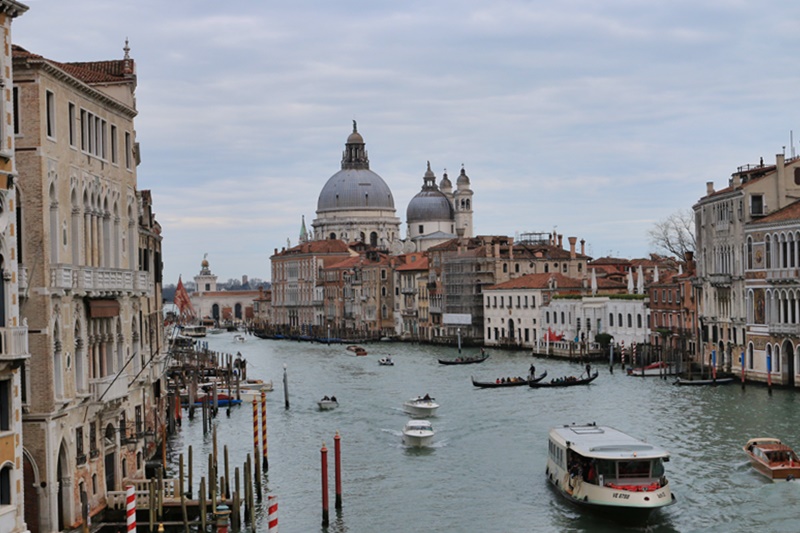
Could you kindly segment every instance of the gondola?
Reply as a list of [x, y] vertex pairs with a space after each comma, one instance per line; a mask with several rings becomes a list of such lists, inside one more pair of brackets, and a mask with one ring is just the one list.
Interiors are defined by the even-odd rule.
[[484, 362], [485, 360], [489, 358], [489, 353], [484, 356], [478, 357], [469, 357], [467, 358], [461, 357], [451, 360], [438, 359], [438, 363], [445, 365], [454, 365], [475, 364]]
[[494, 382], [483, 382], [475, 381], [474, 377], [471, 378], [474, 386], [481, 388], [493, 388], [514, 387], [527, 385], [533, 382], [534, 383], [540, 381], [546, 377], [548, 371], [545, 371], [539, 376], [532, 379], [526, 379], [515, 381], [508, 381], [500, 383]]
[[734, 378], [730, 377], [724, 377], [726, 378], [708, 379], [688, 380], [679, 378], [673, 383], [674, 385], [689, 386], [697, 386], [710, 385], [708, 386], [723, 385], [733, 383]]
[[539, 382], [533, 382], [529, 383], [529, 387], [534, 388], [561, 387], [565, 387], [589, 384], [598, 377], [598, 373], [597, 371], [589, 378], [578, 379], [570, 381], [566, 380], [561, 381]]

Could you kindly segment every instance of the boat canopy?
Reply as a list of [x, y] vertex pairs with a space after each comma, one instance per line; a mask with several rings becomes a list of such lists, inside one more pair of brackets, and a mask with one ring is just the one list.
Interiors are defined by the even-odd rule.
[[640, 440], [608, 426], [585, 425], [581, 426], [571, 425], [551, 430], [551, 438], [582, 456], [600, 459], [617, 460], [669, 458], [669, 453], [664, 449]]

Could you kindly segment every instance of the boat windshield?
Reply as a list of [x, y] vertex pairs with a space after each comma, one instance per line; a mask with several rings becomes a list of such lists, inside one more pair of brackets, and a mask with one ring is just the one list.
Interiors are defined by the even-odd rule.
[[597, 460], [597, 470], [606, 480], [615, 479], [630, 479], [659, 478], [663, 476], [665, 471], [662, 459], [658, 458], [655, 459], [648, 459], [628, 461]]

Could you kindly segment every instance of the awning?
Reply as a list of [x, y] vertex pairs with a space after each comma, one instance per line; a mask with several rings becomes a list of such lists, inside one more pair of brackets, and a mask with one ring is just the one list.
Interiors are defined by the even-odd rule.
[[120, 312], [120, 305], [118, 300], [98, 299], [92, 299], [88, 301], [89, 305], [89, 314], [90, 318], [110, 318], [119, 316]]

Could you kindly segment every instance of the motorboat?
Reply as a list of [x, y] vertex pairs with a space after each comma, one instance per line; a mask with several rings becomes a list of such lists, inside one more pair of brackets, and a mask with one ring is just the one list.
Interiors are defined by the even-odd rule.
[[435, 402], [433, 398], [426, 394], [424, 397], [420, 397], [412, 398], [403, 403], [403, 408], [405, 412], [413, 416], [425, 417], [430, 416], [434, 416], [439, 406], [439, 404]]
[[238, 334], [233, 337], [234, 342], [239, 342], [243, 343], [246, 342], [246, 338], [242, 335]]
[[642, 377], [657, 377], [665, 375], [673, 375], [675, 372], [674, 365], [664, 362], [655, 362], [643, 367], [629, 368], [627, 370], [627, 375]]
[[378, 364], [385, 366], [392, 366], [395, 364], [390, 356], [386, 356], [378, 360]]
[[800, 478], [800, 460], [792, 448], [782, 442], [777, 438], [754, 438], [747, 441], [743, 449], [748, 455], [752, 465], [757, 472], [772, 480], [790, 480]]
[[330, 410], [335, 409], [339, 405], [337, 400], [335, 396], [330, 397], [326, 396], [317, 402], [320, 410]]
[[417, 447], [425, 447], [430, 445], [434, 435], [434, 431], [430, 422], [426, 420], [412, 419], [407, 422], [403, 428], [403, 441], [406, 446]]
[[592, 424], [581, 425], [564, 425], [550, 430], [548, 441], [547, 479], [559, 493], [570, 501], [585, 508], [610, 514], [625, 521], [645, 521], [651, 512], [675, 503], [676, 499], [665, 474], [664, 463], [669, 460], [669, 453], [660, 447], [638, 439], [611, 427]]
[[202, 325], [184, 325], [181, 329], [181, 334], [185, 337], [194, 338], [204, 338], [207, 334], [207, 330], [206, 326]]
[[346, 347], [347, 350], [352, 352], [357, 356], [365, 356], [367, 355], [367, 351], [363, 347], [356, 345], [351, 345]]
[[732, 377], [705, 379], [696, 379], [692, 380], [688, 379], [683, 379], [679, 377], [673, 383], [673, 385], [688, 386], [710, 386], [723, 385], [730, 384], [734, 382], [734, 378]]

